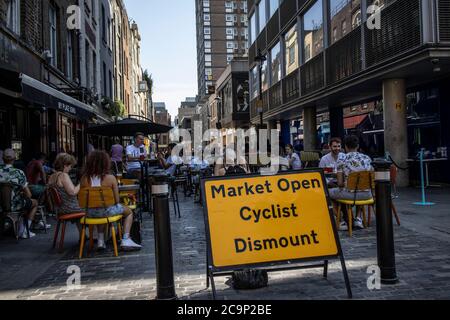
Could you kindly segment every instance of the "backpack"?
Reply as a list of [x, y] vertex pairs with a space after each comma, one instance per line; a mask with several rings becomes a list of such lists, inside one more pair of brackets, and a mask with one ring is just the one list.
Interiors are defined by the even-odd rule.
[[262, 288], [268, 286], [268, 274], [266, 270], [250, 269], [244, 269], [246, 270], [236, 271], [233, 273], [232, 280], [233, 288], [236, 290], [250, 290]]

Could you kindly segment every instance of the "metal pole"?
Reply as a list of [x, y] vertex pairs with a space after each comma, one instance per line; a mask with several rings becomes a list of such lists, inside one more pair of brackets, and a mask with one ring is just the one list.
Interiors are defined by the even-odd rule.
[[155, 244], [156, 267], [157, 277], [157, 295], [156, 299], [161, 300], [176, 300], [177, 298], [175, 290], [173, 264], [172, 244], [170, 222], [169, 199], [169, 191], [168, 178], [165, 174], [160, 176], [154, 176], [154, 181], [152, 185], [152, 192], [154, 204], [154, 222]]
[[425, 185], [424, 168], [424, 149], [421, 149], [420, 154], [419, 152], [420, 158], [420, 164], [421, 180], [422, 200], [422, 202], [418, 202], [414, 203], [415, 205], [424, 206], [431, 206], [435, 205], [435, 203], [427, 202], [426, 199]]
[[394, 284], [398, 282], [396, 271], [394, 237], [393, 233], [392, 202], [390, 171], [392, 162], [383, 159], [379, 159], [374, 162], [375, 171], [376, 212], [377, 247], [378, 262], [381, 272], [381, 284]]

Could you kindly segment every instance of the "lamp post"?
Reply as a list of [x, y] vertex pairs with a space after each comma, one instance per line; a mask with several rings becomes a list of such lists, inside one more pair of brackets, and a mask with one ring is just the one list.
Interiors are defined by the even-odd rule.
[[259, 95], [257, 112], [259, 113], [260, 117], [260, 128], [264, 127], [263, 126], [263, 109], [262, 90], [262, 69], [263, 63], [267, 60], [266, 56], [262, 54], [260, 49], [259, 48], [258, 53], [258, 54], [255, 58], [255, 62], [257, 62], [259, 67]]

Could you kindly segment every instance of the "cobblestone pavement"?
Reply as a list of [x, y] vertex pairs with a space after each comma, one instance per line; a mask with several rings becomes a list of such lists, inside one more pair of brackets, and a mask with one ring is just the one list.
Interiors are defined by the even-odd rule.
[[[140, 252], [121, 252], [119, 258], [113, 257], [112, 252], [108, 251], [102, 254], [96, 253], [81, 260], [77, 260], [77, 240], [74, 227], [70, 227], [66, 242], [66, 253], [61, 256], [49, 249], [53, 232], [18, 244], [11, 240], [0, 240], [0, 262], [2, 266], [0, 276], [0, 299], [41, 300], [95, 300], [99, 299], [128, 300], [143, 300], [154, 299], [156, 294], [155, 263], [152, 220], [148, 215], [145, 219], [144, 240], [144, 249]], [[354, 237], [350, 239], [346, 233], [340, 233], [341, 241], [349, 273], [354, 299], [378, 299], [382, 300], [403, 299], [450, 299], [450, 237], [435, 237], [424, 232], [406, 227], [395, 227], [397, 272], [400, 279], [398, 284], [390, 286], [382, 286], [380, 290], [370, 291], [367, 287], [368, 267], [376, 264], [376, 230], [373, 226], [369, 229], [355, 232]], [[194, 203], [191, 198], [184, 199], [180, 194], [182, 216], [180, 220], [171, 213], [174, 254], [174, 267], [177, 296], [181, 299], [212, 299], [211, 291], [206, 289], [206, 251], [202, 208]], [[263, 300], [323, 299], [328, 300], [347, 299], [343, 276], [339, 262], [335, 261], [330, 264], [328, 280], [323, 278], [321, 269], [301, 270], [269, 273], [269, 287], [253, 291], [235, 291], [228, 285], [230, 277], [217, 277], [216, 282], [219, 299], [232, 300], [244, 300], [248, 299]], [[81, 288], [69, 290], [66, 284], [68, 277], [67, 270], [72, 264], [81, 268]], [[447, 213], [445, 224], [450, 220], [450, 204], [446, 205], [439, 209]], [[427, 209], [419, 211], [425, 213]]]

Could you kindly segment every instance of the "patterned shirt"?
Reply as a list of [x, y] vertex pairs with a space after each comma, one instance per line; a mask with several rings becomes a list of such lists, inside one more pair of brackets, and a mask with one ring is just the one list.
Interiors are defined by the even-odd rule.
[[348, 177], [352, 172], [368, 171], [373, 171], [372, 164], [371, 166], [372, 160], [368, 156], [361, 153], [355, 152], [350, 153], [346, 154], [340, 153], [337, 163], [337, 172], [343, 172], [345, 177], [345, 181], [347, 181]]
[[12, 183], [15, 185], [12, 191], [12, 211], [17, 211], [23, 208], [25, 204], [25, 199], [21, 193], [24, 188], [28, 186], [27, 179], [25, 173], [21, 170], [15, 168], [11, 165], [0, 165], [0, 182], [7, 183]]

